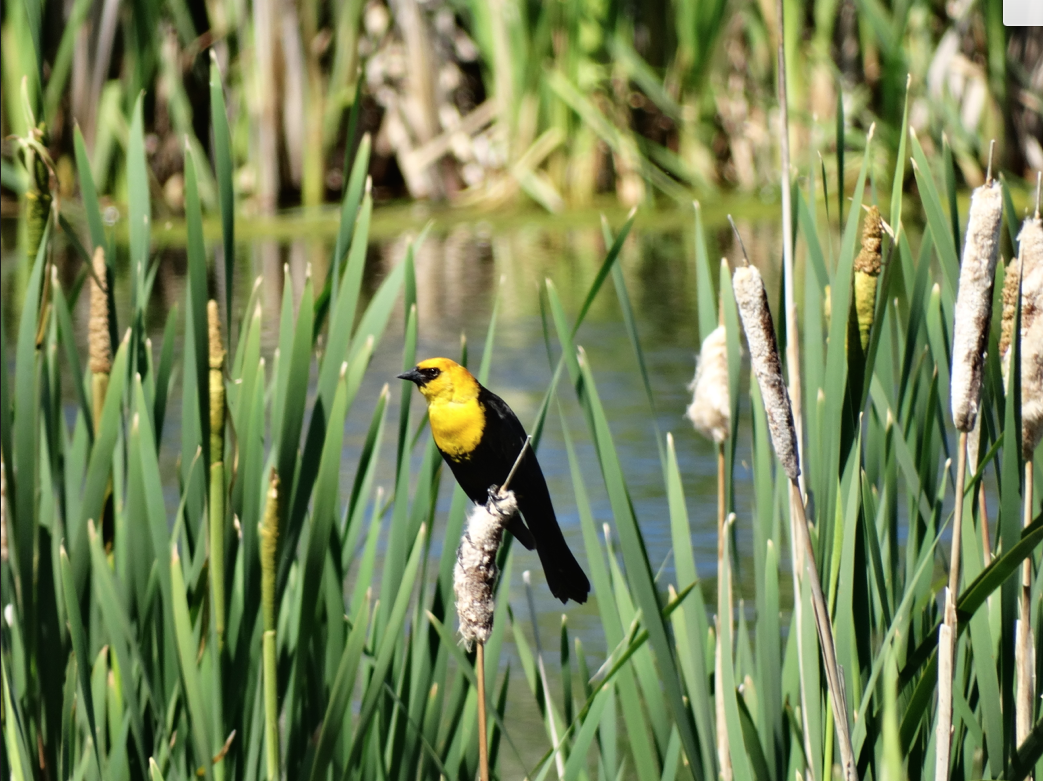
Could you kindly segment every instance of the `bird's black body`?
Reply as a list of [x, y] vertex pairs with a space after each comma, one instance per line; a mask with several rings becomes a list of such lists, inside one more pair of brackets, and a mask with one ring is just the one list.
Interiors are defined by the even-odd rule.
[[[556, 518], [545, 478], [533, 451], [528, 449], [508, 488], [515, 493], [524, 522], [516, 516], [507, 528], [526, 549], [537, 549], [551, 593], [564, 603], [571, 599], [580, 603], [586, 602], [590, 587], [589, 581], [567, 545]], [[485, 504], [490, 486], [501, 486], [507, 478], [527, 438], [524, 427], [505, 401], [480, 385], [478, 400], [485, 413], [486, 421], [484, 432], [477, 446], [468, 457], [458, 460], [441, 451], [444, 459], [468, 497], [477, 504]]]

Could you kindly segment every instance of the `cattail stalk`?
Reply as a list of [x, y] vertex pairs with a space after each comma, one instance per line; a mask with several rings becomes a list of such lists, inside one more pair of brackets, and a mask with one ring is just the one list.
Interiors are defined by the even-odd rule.
[[954, 319], [953, 365], [951, 379], [951, 407], [955, 426], [959, 432], [955, 502], [948, 586], [946, 594], [943, 625], [940, 630], [938, 656], [938, 714], [935, 781], [949, 781], [952, 733], [952, 677], [957, 631], [956, 603], [958, 592], [967, 459], [968, 433], [975, 427], [981, 397], [982, 377], [992, 311], [992, 293], [999, 248], [1002, 219], [1002, 186], [991, 178], [991, 163], [988, 181], [972, 193]]
[[[1020, 367], [1022, 414], [1022, 434], [1021, 447], [1024, 464], [1023, 522], [1026, 527], [1031, 523], [1033, 498], [1033, 454], [1043, 435], [1043, 223], [1039, 211], [1040, 183], [1037, 179], [1037, 207], [1034, 215], [1024, 221], [1019, 237], [1019, 255], [1008, 267], [1004, 295], [1003, 329], [1000, 346], [1005, 386], [1008, 392], [1016, 317], [1020, 293]], [[1032, 653], [1033, 643], [1030, 607], [1032, 569], [1030, 560], [1025, 560], [1022, 568], [1015, 664], [1018, 682], [1015, 699], [1016, 745], [1020, 746], [1027, 738], [1032, 728], [1034, 677]]]
[[477, 643], [475, 667], [477, 682], [479, 749], [479, 776], [482, 781], [490, 781], [489, 765], [484, 645], [492, 634], [495, 606], [495, 589], [497, 574], [496, 559], [505, 528], [518, 511], [517, 501], [509, 486], [530, 444], [531, 438], [527, 438], [504, 484], [498, 488], [491, 486], [488, 500], [485, 505], [476, 506], [469, 515], [466, 529], [458, 550], [454, 573], [454, 590], [461, 635], [467, 649]]
[[[698, 432], [715, 443], [717, 448], [718, 482], [718, 549], [717, 553], [718, 591], [718, 612], [722, 620], [730, 621], [733, 614], [730, 573], [724, 566], [726, 526], [725, 463], [724, 445], [731, 432], [731, 409], [730, 405], [726, 329], [720, 324], [704, 340], [699, 354], [695, 376], [688, 389], [693, 392], [693, 399], [685, 413]], [[715, 705], [718, 759], [721, 779], [731, 781], [732, 773], [723, 691], [718, 686], [715, 690]], [[721, 633], [717, 632], [715, 653], [715, 680], [722, 680], [722, 662]]]
[[279, 777], [279, 742], [276, 664], [276, 598], [275, 589], [277, 573], [277, 559], [280, 505], [280, 486], [277, 471], [273, 468], [270, 475], [267, 502], [260, 530], [261, 587], [262, 595], [263, 637], [263, 660], [266, 749], [268, 781], [277, 781]]
[[854, 262], [854, 289], [855, 309], [861, 346], [863, 351], [867, 348], [871, 329], [873, 324], [878, 281], [881, 271], [881, 254], [882, 222], [877, 206], [869, 206], [863, 224], [862, 247]]
[[858, 781], [857, 768], [853, 752], [844, 693], [837, 663], [831, 621], [815, 562], [815, 556], [807, 526], [804, 502], [798, 480], [800, 470], [790, 400], [782, 376], [774, 327], [761, 276], [753, 266], [745, 266], [736, 270], [733, 276], [735, 295], [750, 351], [751, 360], [766, 410], [771, 438], [775, 451], [790, 481], [790, 504], [795, 518], [791, 526], [794, 536], [791, 546], [804, 552], [804, 568], [811, 587], [813, 610], [826, 674], [834, 720], [837, 731], [843, 774], [846, 781]]
[[221, 333], [218, 306], [216, 300], [209, 300], [208, 305], [210, 424], [210, 481], [209, 504], [210, 568], [211, 590], [219, 651], [224, 645], [225, 623], [225, 554], [224, 547], [225, 525], [224, 466], [223, 460], [225, 412], [225, 394], [223, 374], [225, 354]]

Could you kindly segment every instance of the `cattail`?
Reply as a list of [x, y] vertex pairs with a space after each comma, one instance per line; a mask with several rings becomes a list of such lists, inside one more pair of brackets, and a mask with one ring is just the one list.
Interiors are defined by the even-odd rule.
[[870, 206], [864, 219], [861, 250], [854, 262], [854, 283], [855, 305], [860, 340], [863, 351], [868, 346], [869, 336], [873, 322], [878, 279], [881, 271], [881, 250], [882, 222], [877, 206]]
[[211, 299], [208, 303], [209, 365], [210, 373], [209, 379], [211, 440], [211, 462], [223, 460], [225, 409], [225, 392], [223, 378], [225, 351], [222, 341], [218, 303]]
[[761, 275], [753, 265], [737, 268], [733, 276], [733, 287], [750, 351], [751, 361], [765, 405], [772, 442], [777, 455], [788, 477], [795, 480], [800, 473], [792, 411], [788, 392], [783, 377], [773, 323]]
[[277, 560], [276, 556], [278, 547], [280, 504], [280, 481], [276, 469], [271, 469], [266, 507], [259, 531], [260, 537], [260, 557], [262, 580], [262, 598], [263, 626], [265, 631], [274, 631], [276, 627], [275, 583], [277, 571]]
[[991, 315], [993, 281], [998, 256], [1002, 218], [1002, 188], [998, 181], [992, 180], [975, 190], [972, 196], [969, 220], [964, 247], [955, 313], [951, 391], [952, 412], [955, 426], [960, 432], [969, 432], [974, 426], [981, 394], [982, 373]]
[[1022, 338], [1022, 443], [1023, 455], [1026, 461], [1030, 460], [1036, 448], [1043, 439], [1043, 317], [1037, 317], [1026, 335]]
[[107, 268], [104, 249], [100, 246], [95, 249], [92, 261], [93, 278], [90, 283], [90, 312], [88, 338], [90, 369], [95, 374], [110, 374], [112, 362], [111, 342], [109, 322]]
[[1022, 445], [1026, 459], [1030, 459], [1043, 431], [1043, 401], [1041, 395], [1043, 380], [1040, 375], [1040, 362], [1043, 358], [1039, 344], [1040, 332], [1036, 324], [1043, 321], [1043, 222], [1038, 214], [1025, 220], [1019, 236], [1020, 255], [1008, 265], [1003, 294], [1003, 315], [1000, 348], [1005, 389], [1009, 390], [1010, 356], [1020, 284], [1021, 316], [1020, 327], [1021, 349], [1022, 411], [1023, 430]]
[[95, 251], [92, 260], [93, 279], [90, 283], [90, 310], [88, 331], [89, 364], [92, 375], [92, 394], [94, 423], [95, 427], [99, 426], [107, 390], [112, 363], [112, 355], [108, 303], [108, 280], [104, 249], [100, 245]]
[[469, 515], [466, 529], [460, 544], [454, 569], [454, 588], [461, 635], [466, 646], [469, 650], [475, 641], [482, 645], [487, 642], [492, 632], [494, 611], [494, 590], [497, 573], [496, 558], [506, 525], [517, 513], [517, 501], [512, 490], [501, 496], [491, 496], [486, 505], [476, 506]]
[[223, 647], [225, 628], [225, 550], [225, 487], [223, 453], [224, 447], [225, 399], [223, 372], [225, 352], [221, 337], [220, 323], [217, 302], [211, 299], [208, 303], [210, 424], [210, 494], [208, 514], [210, 545], [210, 575], [215, 623], [219, 647]]
[[701, 434], [719, 445], [729, 437], [731, 427], [727, 348], [725, 327], [721, 325], [714, 329], [703, 342], [697, 361], [696, 373], [688, 389], [693, 392], [693, 399], [686, 411], [686, 415]]

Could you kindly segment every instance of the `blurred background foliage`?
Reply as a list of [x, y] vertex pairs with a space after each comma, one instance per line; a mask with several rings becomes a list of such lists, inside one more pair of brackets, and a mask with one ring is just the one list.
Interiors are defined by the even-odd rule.
[[[158, 209], [174, 215], [183, 211], [185, 145], [201, 157], [210, 149], [209, 50], [223, 73], [229, 111], [236, 200], [245, 212], [264, 216], [282, 207], [336, 202], [343, 195], [345, 162], [366, 130], [374, 135], [371, 172], [375, 199], [426, 199], [492, 207], [531, 199], [550, 211], [587, 204], [603, 193], [624, 204], [680, 201], [721, 190], [761, 191], [778, 180], [775, 7], [771, 0], [554, 0], [140, 0], [3, 0], [2, 109], [4, 210], [11, 215], [16, 197], [34, 185], [12, 136], [27, 136], [26, 102], [43, 126], [59, 194], [74, 195], [73, 127], [82, 131], [99, 191], [126, 202], [126, 152], [130, 111], [142, 91], [151, 190]], [[784, 0], [794, 165], [836, 168], [836, 124], [845, 123], [848, 143], [858, 149], [871, 122], [879, 124], [873, 171], [894, 170], [907, 75], [911, 80], [910, 126], [921, 135], [927, 155], [944, 126], [965, 185], [981, 183], [988, 138], [997, 138], [1000, 167], [1018, 177], [1043, 166], [1043, 30], [1003, 28], [1001, 0]], [[216, 208], [215, 182], [203, 171], [198, 185], [205, 208]]]

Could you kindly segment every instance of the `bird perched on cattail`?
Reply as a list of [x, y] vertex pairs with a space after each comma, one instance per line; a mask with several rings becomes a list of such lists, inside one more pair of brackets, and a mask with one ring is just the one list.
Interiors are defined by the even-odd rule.
[[[526, 432], [515, 414], [501, 398], [484, 387], [466, 368], [447, 358], [432, 358], [418, 363], [414, 369], [397, 377], [415, 383], [427, 402], [430, 426], [436, 446], [467, 496], [477, 504], [486, 504], [490, 487], [503, 485], [526, 441]], [[567, 545], [557, 521], [545, 479], [531, 449], [521, 461], [511, 483], [521, 515], [514, 514], [506, 527], [523, 546], [538, 553], [552, 594], [564, 603], [571, 599], [580, 603], [585, 602], [590, 589], [589, 581]]]

